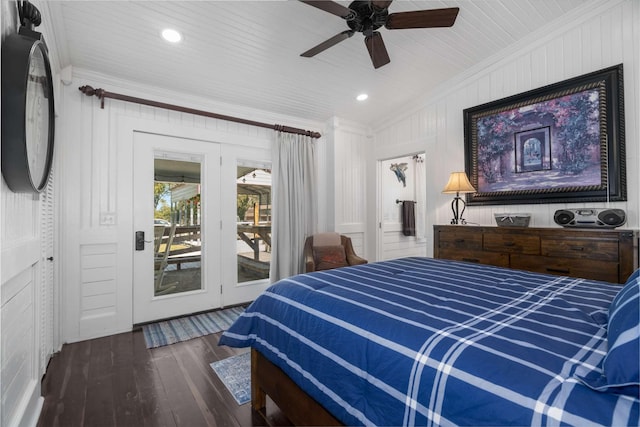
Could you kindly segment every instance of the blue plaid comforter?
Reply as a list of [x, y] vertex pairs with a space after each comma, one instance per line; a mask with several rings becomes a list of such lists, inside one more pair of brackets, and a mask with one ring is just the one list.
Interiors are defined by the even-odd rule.
[[240, 347], [252, 346], [288, 374], [290, 378], [346, 425], [608, 425], [638, 425], [640, 416], [640, 400], [628, 396], [594, 391], [580, 379], [599, 368], [607, 350], [606, 333], [607, 312], [611, 301], [620, 289], [619, 285], [428, 258], [405, 258], [296, 276], [278, 282], [263, 293], [223, 335], [219, 344]]

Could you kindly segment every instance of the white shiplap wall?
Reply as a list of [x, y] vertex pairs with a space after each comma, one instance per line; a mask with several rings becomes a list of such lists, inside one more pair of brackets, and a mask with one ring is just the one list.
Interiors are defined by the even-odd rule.
[[[541, 28], [539, 33], [508, 49], [506, 55], [489, 59], [437, 91], [418, 98], [418, 104], [408, 111], [374, 130], [376, 151], [388, 154], [402, 155], [406, 153], [405, 145], [415, 145], [426, 151], [428, 222], [428, 254], [433, 254], [432, 225], [449, 223], [451, 195], [440, 194], [453, 170], [464, 170], [463, 109], [498, 99], [621, 63], [624, 67], [626, 134], [626, 150], [628, 202], [611, 203], [609, 207], [624, 208], [628, 216], [626, 228], [638, 228], [640, 224], [640, 183], [639, 114], [640, 2], [633, 0], [596, 3], [580, 9], [567, 18], [567, 22], [553, 28]], [[603, 203], [557, 204], [468, 207], [465, 216], [468, 221], [485, 225], [494, 225], [493, 213], [501, 212], [527, 212], [532, 214], [531, 226], [555, 226], [552, 215], [558, 208], [587, 206], [606, 207]]]
[[332, 162], [331, 169], [326, 178], [334, 182], [328, 187], [334, 190], [334, 194], [328, 196], [332, 199], [332, 214], [333, 226], [328, 229], [350, 237], [356, 254], [368, 259], [373, 259], [371, 254], [366, 252], [365, 248], [367, 247], [366, 224], [368, 216], [366, 209], [367, 194], [366, 190], [367, 182], [366, 167], [372, 141], [370, 133], [367, 129], [355, 123], [333, 118], [326, 131], [332, 138], [332, 151], [329, 157]]
[[[132, 226], [133, 220], [131, 179], [133, 165], [126, 153], [131, 148], [126, 141], [131, 139], [130, 129], [156, 129], [156, 133], [161, 133], [222, 143], [224, 147], [269, 147], [274, 134], [272, 130], [109, 99], [105, 99], [105, 107], [101, 110], [99, 100], [82, 94], [77, 88], [86, 84], [113, 92], [271, 123], [281, 123], [306, 129], [323, 130], [323, 124], [307, 122], [295, 118], [276, 116], [270, 113], [217, 104], [211, 101], [170, 93], [160, 88], [146, 87], [83, 70], [74, 69], [74, 82], [64, 89], [64, 112], [60, 124], [63, 134], [58, 148], [61, 160], [59, 180], [64, 193], [61, 197], [61, 252], [65, 255], [61, 268], [65, 308], [62, 314], [62, 328], [64, 341], [72, 342], [131, 330], [132, 323], [132, 250]], [[223, 148], [223, 163], [233, 156], [232, 149]], [[230, 178], [233, 186], [236, 178], [234, 166]], [[231, 220], [235, 227], [235, 208]]]
[[[42, 403], [40, 381], [50, 357], [58, 345], [55, 333], [56, 326], [54, 318], [56, 309], [54, 299], [57, 293], [52, 262], [45, 259], [54, 254], [54, 232], [53, 217], [55, 201], [51, 176], [47, 188], [39, 195], [12, 193], [3, 178], [0, 189], [0, 247], [1, 251], [0, 266], [0, 395], [0, 426], [35, 425]], [[0, 14], [3, 40], [6, 35], [16, 31], [18, 22], [16, 2], [0, 2]], [[52, 71], [56, 71], [56, 64], [52, 62]]]
[[39, 196], [12, 193], [3, 179], [1, 197], [2, 201], [1, 256], [0, 312], [1, 318], [0, 347], [2, 407], [0, 425], [5, 426], [33, 423], [34, 410], [41, 405], [40, 380], [45, 371], [50, 357], [57, 348], [54, 332], [56, 324], [53, 320], [57, 307], [53, 304], [57, 293], [52, 262], [46, 259], [54, 254], [54, 236], [53, 215], [54, 209], [53, 178], [50, 176], [49, 184]]

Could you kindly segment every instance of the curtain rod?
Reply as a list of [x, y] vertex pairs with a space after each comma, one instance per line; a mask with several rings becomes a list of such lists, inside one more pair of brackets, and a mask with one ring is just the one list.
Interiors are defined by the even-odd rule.
[[202, 116], [244, 124], [259, 127], [261, 127], [283, 132], [309, 136], [313, 138], [320, 138], [321, 134], [318, 132], [311, 131], [279, 124], [270, 124], [209, 112], [151, 100], [124, 95], [106, 91], [100, 88], [96, 89], [87, 85], [77, 88], [83, 93], [88, 96], [97, 96], [101, 101], [101, 108], [104, 109], [104, 98], [110, 98], [155, 107]]

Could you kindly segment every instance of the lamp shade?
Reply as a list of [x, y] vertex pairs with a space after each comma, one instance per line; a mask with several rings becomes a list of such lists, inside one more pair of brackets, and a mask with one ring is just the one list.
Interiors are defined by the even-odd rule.
[[442, 193], [472, 193], [476, 192], [476, 191], [469, 181], [465, 172], [452, 172], [449, 178], [449, 180]]

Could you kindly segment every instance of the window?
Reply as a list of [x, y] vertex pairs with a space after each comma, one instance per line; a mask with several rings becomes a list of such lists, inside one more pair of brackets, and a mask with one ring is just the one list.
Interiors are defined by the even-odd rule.
[[242, 164], [237, 167], [237, 241], [236, 245], [238, 277], [238, 283], [264, 279], [269, 277], [271, 254], [271, 171], [270, 166], [251, 164]]

